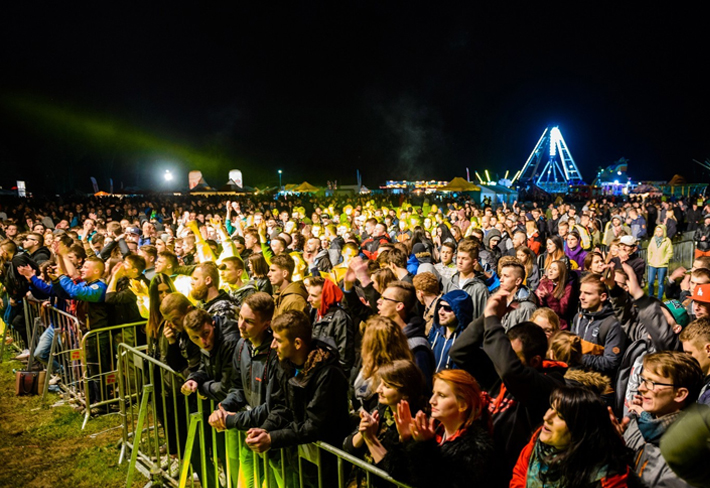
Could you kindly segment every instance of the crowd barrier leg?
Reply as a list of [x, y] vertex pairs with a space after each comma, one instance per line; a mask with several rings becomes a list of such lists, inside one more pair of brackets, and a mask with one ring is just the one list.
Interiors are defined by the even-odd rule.
[[138, 453], [140, 449], [141, 434], [143, 430], [143, 425], [146, 419], [150, 397], [153, 392], [153, 385], [145, 385], [143, 388], [143, 395], [141, 401], [138, 417], [138, 420], [136, 429], [137, 435], [133, 440], [133, 447], [128, 468], [128, 473], [126, 485], [129, 488], [132, 486], [132, 480], [136, 465]]

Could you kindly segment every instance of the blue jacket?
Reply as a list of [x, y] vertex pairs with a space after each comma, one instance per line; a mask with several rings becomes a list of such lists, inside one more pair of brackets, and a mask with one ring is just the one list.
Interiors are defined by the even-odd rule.
[[[80, 320], [85, 317], [86, 325], [89, 329], [99, 329], [109, 326], [109, 305], [105, 303], [105, 298], [107, 286], [105, 283], [99, 280], [89, 283], [82, 281], [78, 283], [74, 283], [67, 275], [61, 275], [58, 282], [53, 283], [54, 288], [61, 288], [70, 298], [86, 303], [85, 307], [79, 307], [80, 311], [76, 312]], [[57, 289], [57, 294], [61, 296], [61, 291]]]
[[[453, 290], [443, 295], [437, 304], [434, 314], [432, 326], [428, 338], [434, 354], [436, 367], [436, 372], [446, 369], [456, 368], [449, 356], [449, 350], [457, 338], [473, 319], [473, 306], [469, 294], [461, 290]], [[439, 324], [439, 311], [442, 302], [447, 302], [455, 314], [457, 321], [457, 325], [455, 331], [451, 334], [449, 338], [446, 338], [446, 327]]]

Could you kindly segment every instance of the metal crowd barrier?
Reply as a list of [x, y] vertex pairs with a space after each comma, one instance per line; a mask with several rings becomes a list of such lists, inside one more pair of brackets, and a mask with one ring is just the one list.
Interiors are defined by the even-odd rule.
[[138, 346], [137, 340], [143, 333], [146, 321], [137, 322], [106, 327], [87, 331], [81, 339], [80, 355], [84, 370], [83, 382], [84, 386], [84, 396], [86, 407], [82, 430], [84, 429], [92, 414], [92, 410], [96, 409], [101, 413], [108, 413], [109, 409], [118, 405], [120, 399], [117, 385], [118, 373], [118, 364], [116, 358], [118, 344], [125, 343], [131, 346]]
[[83, 394], [83, 387], [84, 367], [81, 360], [81, 341], [83, 336], [80, 323], [78, 318], [53, 306], [47, 307], [49, 326], [53, 327], [53, 335], [47, 367], [43, 400], [48, 390], [48, 384], [52, 375], [60, 375], [58, 386], [66, 396], [86, 407], [86, 403]]
[[[680, 266], [690, 269], [694, 260], [695, 246], [694, 240], [692, 239], [673, 242], [673, 256], [670, 261], [669, 272], [671, 272], [675, 269]], [[644, 247], [639, 249], [639, 255], [647, 262], [648, 257], [647, 250], [647, 246], [648, 242], [644, 242]], [[647, 279], [647, 274], [648, 270], [646, 269], [645, 276]]]
[[[126, 487], [131, 487], [136, 470], [153, 481], [155, 485], [183, 488], [188, 486], [217, 487], [304, 488], [309, 487], [330, 488], [336, 485], [323, 475], [324, 467], [331, 466], [331, 476], [337, 470], [337, 488], [346, 488], [352, 469], [363, 470], [366, 486], [371, 487], [374, 479], [392, 486], [408, 488], [385, 472], [362, 460], [325, 443], [317, 442], [289, 450], [285, 449], [259, 454], [249, 451], [245, 457], [251, 456], [252, 474], [234, 457], [243, 452], [245, 433], [231, 430], [221, 434], [207, 424], [208, 416], [215, 408], [214, 402], [198, 399], [196, 394], [185, 397], [180, 391], [185, 379], [167, 365], [139, 350], [126, 344], [118, 344], [118, 379], [123, 435], [119, 464], [129, 459]], [[305, 463], [311, 463], [312, 475], [309, 479], [304, 477]], [[200, 479], [199, 486], [194, 479]]]
[[12, 337], [12, 346], [20, 352], [26, 349], [32, 349], [33, 341], [33, 329], [35, 322], [35, 318], [41, 315], [41, 302], [32, 298], [26, 297], [23, 301], [23, 309], [25, 332], [26, 342], [19, 330], [14, 327], [12, 323], [5, 323], [2, 341], [0, 344], [0, 362], [4, 361], [4, 351], [8, 337]]

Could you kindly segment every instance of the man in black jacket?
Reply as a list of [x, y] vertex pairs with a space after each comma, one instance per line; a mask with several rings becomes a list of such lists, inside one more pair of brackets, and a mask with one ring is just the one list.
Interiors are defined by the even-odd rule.
[[[236, 339], [228, 335], [224, 336], [219, 327], [209, 313], [201, 309], [194, 309], [185, 316], [183, 323], [184, 328], [193, 343], [200, 347], [202, 355], [199, 369], [188, 376], [181, 389], [182, 393], [187, 396], [196, 392], [210, 400], [217, 402], [225, 400], [233, 381], [234, 371], [232, 361], [236, 345]], [[215, 461], [225, 462], [227, 452], [224, 433], [216, 433], [217, 453], [212, 452], [211, 430], [207, 424], [207, 417], [212, 410], [206, 401], [203, 408], [205, 420], [203, 424], [205, 444], [203, 447]], [[207, 480], [200, 480], [209, 487], [217, 486], [214, 478], [214, 470], [206, 468]], [[191, 461], [195, 469], [199, 471], [199, 450], [193, 450]]]
[[[239, 318], [239, 329], [241, 337], [237, 344], [233, 360], [234, 380], [227, 396], [209, 418], [210, 425], [219, 430], [236, 429], [243, 431], [262, 426], [279, 395], [279, 386], [277, 378], [278, 362], [276, 352], [271, 349], [273, 338], [270, 328], [274, 307], [273, 299], [268, 293], [258, 292], [247, 297], [241, 308]], [[232, 463], [237, 467], [232, 472], [238, 472], [240, 468], [247, 487], [254, 487], [254, 472], [253, 453], [244, 445], [240, 445], [237, 452], [229, 452], [230, 456], [238, 454], [238, 462]], [[259, 470], [263, 473], [262, 464], [259, 462]]]
[[[272, 346], [276, 351], [280, 361], [279, 380], [284, 402], [272, 409], [262, 427], [248, 430], [246, 443], [253, 451], [260, 452], [306, 444], [320, 440], [338, 447], [349, 432], [348, 403], [348, 380], [339, 365], [337, 349], [326, 341], [312, 338], [312, 328], [308, 317], [301, 311], [286, 311], [275, 319], [272, 326], [274, 340]], [[325, 478], [336, 474], [333, 466], [323, 466]], [[325, 482], [323, 486], [335, 486]]]

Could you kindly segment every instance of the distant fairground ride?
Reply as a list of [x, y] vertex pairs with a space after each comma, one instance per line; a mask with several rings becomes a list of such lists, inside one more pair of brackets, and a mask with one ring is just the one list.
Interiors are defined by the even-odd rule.
[[571, 186], [585, 185], [581, 174], [558, 127], [546, 128], [527, 161], [514, 180], [519, 186], [528, 187], [536, 186], [548, 193], [555, 194], [568, 194]]

